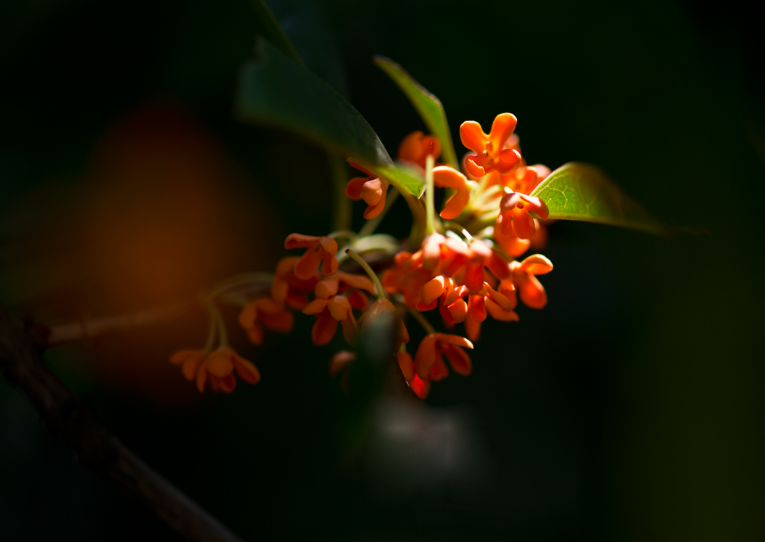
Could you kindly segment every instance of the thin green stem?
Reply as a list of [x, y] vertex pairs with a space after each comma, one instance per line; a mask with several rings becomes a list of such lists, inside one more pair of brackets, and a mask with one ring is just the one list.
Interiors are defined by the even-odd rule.
[[427, 236], [436, 232], [435, 219], [434, 192], [433, 169], [434, 161], [433, 156], [429, 154], [426, 160], [426, 168], [425, 172], [426, 186], [426, 230]]
[[327, 150], [326, 152], [332, 178], [332, 182], [334, 195], [334, 207], [333, 230], [347, 230], [351, 227], [352, 211], [352, 201], [345, 195], [345, 190], [348, 178], [345, 160], [340, 156]]
[[219, 347], [228, 347], [228, 341], [227, 330], [224, 319], [219, 309], [215, 305], [211, 305], [211, 312], [216, 322], [218, 330], [219, 336]]
[[415, 309], [409, 308], [408, 310], [411, 315], [418, 321], [425, 331], [429, 334], [435, 334], [436, 330], [433, 327], [425, 318], [420, 312]]
[[273, 281], [273, 274], [261, 272], [252, 272], [232, 276], [227, 278], [213, 286], [205, 296], [205, 299], [211, 301], [223, 293], [233, 288], [245, 285], [261, 283], [268, 284]]
[[368, 275], [375, 285], [376, 292], [378, 299], [386, 299], [387, 297], [378, 277], [365, 260], [357, 253], [351, 249], [346, 249], [346, 253], [360, 265]]
[[350, 230], [340, 230], [336, 231], [333, 231], [326, 236], [335, 239], [341, 238], [346, 239], [351, 241], [355, 241], [358, 237], [356, 233]]
[[216, 319], [214, 315], [215, 307], [212, 303], [208, 303], [207, 305], [209, 321], [209, 327], [207, 339], [204, 349], [205, 352], [211, 352], [213, 349], [216, 336], [216, 332], [218, 327]]

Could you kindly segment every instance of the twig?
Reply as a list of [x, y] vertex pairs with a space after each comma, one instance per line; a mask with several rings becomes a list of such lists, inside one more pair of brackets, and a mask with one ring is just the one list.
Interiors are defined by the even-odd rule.
[[75, 322], [49, 326], [47, 333], [43, 332], [45, 346], [53, 346], [91, 339], [108, 331], [127, 329], [171, 321], [190, 312], [199, 306], [198, 302], [190, 302], [190, 301], [134, 313], [95, 319], [85, 319]]
[[[172, 528], [188, 540], [196, 542], [241, 542], [239, 538], [166, 480], [139, 459], [123, 445], [99, 426], [91, 412], [63, 384], [44, 362], [33, 333], [19, 320], [0, 307], [0, 371], [10, 383], [25, 393], [52, 434], [66, 442], [74, 451], [80, 463], [89, 468], [130, 496], [142, 501]], [[109, 325], [109, 329], [123, 326]], [[119, 317], [110, 322], [120, 321]]]

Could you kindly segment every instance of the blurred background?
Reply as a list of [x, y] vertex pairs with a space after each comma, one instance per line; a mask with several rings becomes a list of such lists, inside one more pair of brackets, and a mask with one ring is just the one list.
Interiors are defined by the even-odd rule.
[[[245, 540], [765, 540], [765, 385], [761, 266], [765, 250], [759, 202], [765, 197], [765, 54], [762, 7], [732, 0], [710, 9], [695, 2], [453, 2], [382, 0], [269, 0], [271, 7], [308, 65], [348, 97], [393, 154], [401, 138], [424, 125], [402, 93], [370, 60], [375, 53], [391, 57], [443, 102], [454, 137], [463, 119], [488, 124], [501, 111], [515, 113], [525, 158], [555, 168], [572, 159], [600, 165], [629, 193], [666, 223], [704, 228], [712, 235], [680, 235], [669, 241], [593, 224], [557, 223], [545, 252], [556, 268], [542, 279], [551, 301], [544, 311], [521, 309], [519, 324], [487, 323], [473, 356], [474, 373], [466, 379], [452, 374], [422, 405], [384, 390], [362, 417], [326, 366], [341, 342], [315, 349], [310, 343], [311, 318], [301, 316], [291, 336], [271, 334], [259, 349], [231, 326], [235, 347], [258, 365], [264, 378], [256, 387], [242, 386], [232, 396], [200, 394], [166, 360], [175, 349], [202, 345], [207, 328], [203, 311], [166, 323], [49, 350], [48, 361], [108, 430]], [[289, 134], [238, 123], [231, 112], [239, 68], [251, 56], [258, 25], [248, 0], [99, 2], [84, 0], [37, 0], [0, 3], [0, 302], [20, 314], [57, 324], [150, 308], [191, 298], [202, 288], [234, 273], [273, 269], [287, 233], [321, 234], [330, 228], [331, 182], [326, 155]], [[21, 393], [0, 381], [0, 539], [6, 541], [177, 540], [168, 527], [77, 463], [71, 451], [49, 435]], [[400, 204], [381, 229], [401, 236], [407, 233], [406, 208]]]

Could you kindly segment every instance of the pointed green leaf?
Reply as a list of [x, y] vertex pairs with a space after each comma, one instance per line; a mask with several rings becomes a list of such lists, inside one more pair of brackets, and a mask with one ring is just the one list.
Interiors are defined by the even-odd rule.
[[629, 228], [663, 236], [666, 230], [661, 223], [627, 195], [597, 167], [582, 163], [568, 163], [553, 171], [530, 195], [540, 197], [546, 203], [550, 211], [549, 218], [555, 219], [585, 221]]
[[373, 129], [351, 104], [317, 76], [290, 58], [267, 40], [259, 39], [257, 47], [257, 58], [248, 62], [243, 66], [235, 99], [235, 111], [240, 120], [273, 126], [293, 132], [343, 156], [350, 157], [389, 180], [397, 189], [409, 195], [420, 196], [423, 184], [416, 174], [395, 165]]
[[275, 45], [283, 52], [297, 62], [301, 64], [303, 63], [299, 55], [275, 17], [273, 13], [264, 0], [252, 0], [251, 3], [254, 9], [257, 26], [262, 36]]
[[442, 146], [442, 153], [446, 162], [454, 168], [459, 170], [459, 163], [457, 159], [444, 110], [439, 99], [429, 92], [418, 83], [399, 65], [390, 59], [377, 55], [374, 60], [375, 64], [388, 74], [407, 96], [418, 112], [432, 134], [439, 138]]

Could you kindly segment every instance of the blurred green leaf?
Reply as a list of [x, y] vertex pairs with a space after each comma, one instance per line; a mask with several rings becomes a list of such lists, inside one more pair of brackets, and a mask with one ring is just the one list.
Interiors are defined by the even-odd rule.
[[390, 59], [377, 55], [374, 59], [374, 63], [389, 75], [408, 97], [433, 135], [437, 136], [441, 143], [443, 156], [447, 163], [456, 169], [460, 168], [453, 145], [444, 109], [439, 99], [424, 88], [416, 81], [399, 65]]
[[260, 32], [265, 38], [298, 63], [303, 64], [303, 62], [295, 48], [278, 22], [273, 13], [264, 0], [252, 0], [257, 25]]
[[568, 163], [553, 171], [530, 195], [540, 197], [546, 203], [550, 211], [549, 218], [554, 219], [585, 221], [629, 228], [659, 235], [666, 233], [662, 224], [622, 191], [600, 168], [582, 163]]
[[282, 29], [306, 66], [329, 84], [342, 95], [348, 97], [344, 66], [333, 34], [327, 22], [321, 7], [316, 0], [268, 0], [271, 10]]
[[268, 125], [287, 130], [312, 140], [321, 146], [344, 156], [350, 157], [389, 180], [397, 189], [411, 195], [419, 196], [423, 188], [422, 176], [415, 171], [395, 165], [375, 132], [355, 108], [330, 86], [265, 39], [259, 39], [257, 46], [257, 57], [243, 66], [235, 99], [236, 114], [241, 120]]

